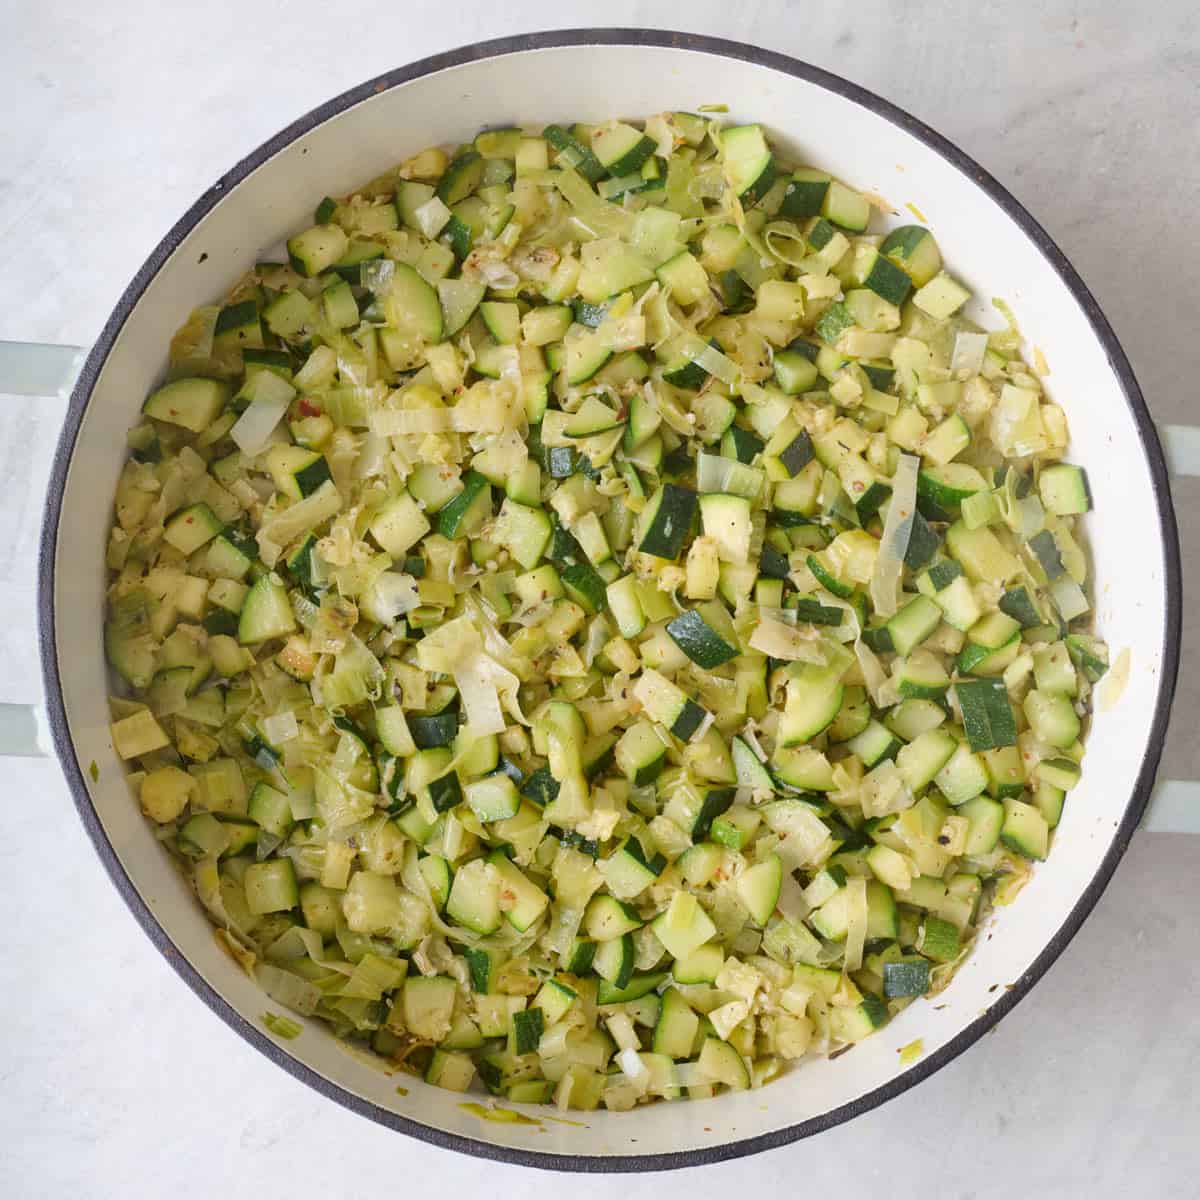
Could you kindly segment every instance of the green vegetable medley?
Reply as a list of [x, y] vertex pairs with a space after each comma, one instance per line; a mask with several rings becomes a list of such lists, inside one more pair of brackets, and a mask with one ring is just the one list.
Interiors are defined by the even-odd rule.
[[224, 942], [273, 999], [445, 1087], [588, 1110], [762, 1085], [792, 1060], [853, 1044], [950, 979], [993, 902], [1012, 896], [1046, 852], [1083, 758], [1080, 728], [1108, 652], [1088, 631], [1087, 561], [1076, 523], [1090, 505], [1084, 470], [1062, 462], [1067, 420], [1022, 357], [1016, 327], [986, 334], [962, 314], [969, 297], [923, 225], [871, 232], [872, 200], [817, 168], [784, 166], [758, 124], [724, 128], [688, 113], [665, 113], [643, 122], [486, 131], [451, 154], [430, 148], [342, 200], [326, 199], [281, 262], [259, 262], [220, 306], [198, 308], [172, 342], [170, 381], [147, 399], [117, 491], [105, 644], [126, 696], [112, 701], [114, 742], [146, 814], [187, 869]]

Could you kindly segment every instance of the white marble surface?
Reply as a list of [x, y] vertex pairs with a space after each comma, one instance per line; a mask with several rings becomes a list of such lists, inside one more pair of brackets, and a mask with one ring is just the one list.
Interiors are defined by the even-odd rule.
[[[771, 46], [844, 74], [897, 101], [959, 142], [1014, 190], [1070, 254], [1117, 327], [1158, 420], [1194, 420], [1200, 346], [1194, 334], [1200, 244], [1186, 226], [1200, 181], [1194, 140], [1200, 109], [1200, 19], [1193, 4], [1169, 0], [1154, 9], [1056, 2], [965, 5], [863, 0], [854, 5], [609, 2], [601, 8], [568, 0], [507, 6], [413, 0], [337, 7], [326, 0], [140, 5], [49, 0], [6, 8], [0, 54], [1, 337], [89, 343], [141, 259], [202, 188], [295, 115], [364, 78], [436, 50], [515, 31], [596, 23], [683, 27]], [[13, 1197], [381, 1196], [435, 1185], [466, 1196], [485, 1169], [492, 1194], [550, 1196], [563, 1185], [552, 1176], [484, 1165], [404, 1139], [333, 1106], [252, 1053], [184, 987], [133, 923], [91, 852], [54, 764], [7, 763], [0, 856], [0, 909], [9, 914], [0, 972], [0, 1196]], [[737, 1163], [663, 1177], [572, 1182], [575, 1195], [695, 1196], [722, 1188], [954, 1198], [1116, 1196], [1196, 1197], [1200, 1151], [1200, 1027], [1194, 1017], [1200, 958], [1200, 841], [1140, 835], [1094, 916], [1038, 989], [992, 1035], [904, 1099], [810, 1142]], [[0, 462], [11, 515], [0, 558], [0, 701], [38, 696], [32, 580], [41, 497], [61, 405], [0, 405]], [[1167, 765], [1176, 774], [1200, 772], [1195, 649], [1186, 658]], [[1195, 481], [1179, 490], [1185, 549], [1196, 563], [1199, 492]]]

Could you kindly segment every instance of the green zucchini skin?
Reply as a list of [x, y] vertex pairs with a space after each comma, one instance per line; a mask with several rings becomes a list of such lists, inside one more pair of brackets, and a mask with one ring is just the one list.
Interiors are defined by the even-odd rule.
[[[853, 1046], [947, 983], [989, 914], [1054, 847], [1089, 782], [1088, 725], [1111, 655], [1093, 627], [1088, 548], [1097, 501], [1086, 467], [1068, 460], [1070, 399], [1023, 358], [1015, 328], [981, 333], [972, 296], [924, 223], [895, 224], [854, 182], [791, 159], [768, 123], [705, 112], [483, 128], [457, 145], [430, 147], [340, 196], [311, 196], [311, 224], [185, 323], [130, 432], [106, 549], [105, 654], [116, 675], [110, 734], [143, 811], [215, 920], [237, 932], [266, 986], [365, 1051], [420, 1071], [429, 1085], [511, 1101], [589, 1112], [752, 1089], [811, 1054]], [[268, 1011], [263, 1023], [284, 1039], [293, 1023]]]

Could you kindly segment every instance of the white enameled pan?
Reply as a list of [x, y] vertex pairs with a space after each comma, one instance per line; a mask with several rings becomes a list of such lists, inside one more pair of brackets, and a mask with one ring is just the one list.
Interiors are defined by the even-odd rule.
[[[0, 711], [0, 744], [10, 753], [29, 753], [48, 734], [99, 856], [137, 919], [188, 985], [251, 1045], [331, 1099], [403, 1133], [484, 1157], [561, 1169], [609, 1171], [698, 1165], [806, 1138], [901, 1094], [967, 1048], [1024, 997], [1082, 925], [1142, 820], [1155, 782], [1179, 655], [1181, 588], [1177, 539], [1163, 450], [1125, 355], [1087, 287], [1043, 230], [1000, 184], [944, 138], [887, 102], [827, 72], [755, 47], [689, 35], [631, 30], [591, 30], [524, 36], [466, 47], [373, 79], [305, 115], [239, 164], [196, 201], [141, 267], [86, 358], [64, 348], [0, 346], [0, 390], [37, 394], [73, 387], [47, 499], [40, 565], [40, 635], [46, 699], [45, 714], [11, 705]], [[317, 200], [377, 174], [429, 143], [457, 143], [487, 124], [542, 124], [562, 115], [565, 96], [572, 116], [590, 121], [727, 102], [731, 119], [761, 120], [797, 160], [816, 162], [901, 209], [909, 201], [927, 218], [955, 271], [978, 295], [1004, 297], [1053, 368], [1049, 387], [1070, 418], [1072, 459], [1089, 465], [1096, 510], [1086, 520], [1094, 561], [1097, 628], [1115, 652], [1129, 651], [1129, 679], [1117, 702], [1097, 707], [1081, 786], [1072, 792], [1051, 855], [1013, 906], [1004, 910], [938, 1003], [914, 1003], [887, 1027], [838, 1059], [808, 1062], [764, 1090], [620, 1113], [571, 1114], [579, 1124], [485, 1122], [461, 1106], [464, 1097], [405, 1078], [408, 1090], [312, 1022], [293, 1041], [277, 1041], [261, 1026], [262, 994], [217, 945], [209, 920], [132, 802], [109, 737], [108, 677], [101, 637], [110, 502], [126, 451], [125, 432], [164, 371], [167, 342], [195, 305], [215, 299], [286, 231], [305, 225]], [[1197, 824], [1196, 784], [1158, 785], [1152, 820], [1162, 829]], [[1169, 447], [1178, 471], [1200, 463], [1200, 431], [1171, 430]], [[925, 1054], [904, 1067], [896, 1050], [920, 1037]]]

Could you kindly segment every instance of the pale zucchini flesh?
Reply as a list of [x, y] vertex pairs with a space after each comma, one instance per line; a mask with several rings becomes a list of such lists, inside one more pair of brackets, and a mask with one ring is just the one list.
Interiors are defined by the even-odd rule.
[[676, 111], [641, 120], [491, 129], [458, 147], [432, 147], [369, 184], [320, 203], [312, 227], [291, 232], [287, 262], [261, 263], [219, 304], [200, 307], [172, 341], [170, 378], [146, 400], [115, 495], [105, 646], [114, 671], [112, 739], [159, 838], [185, 865], [213, 919], [252, 954], [271, 997], [441, 1087], [569, 1108], [615, 1108], [759, 1086], [787, 1062], [847, 1047], [949, 980], [994, 900], [1048, 856], [1082, 774], [1091, 695], [1110, 658], [1092, 627], [1084, 523], [1093, 503], [1084, 468], [1064, 461], [1068, 428], [1010, 328], [984, 333], [972, 320], [972, 297], [927, 227], [882, 222], [868, 193], [772, 146], [768, 124], [719, 125]]

